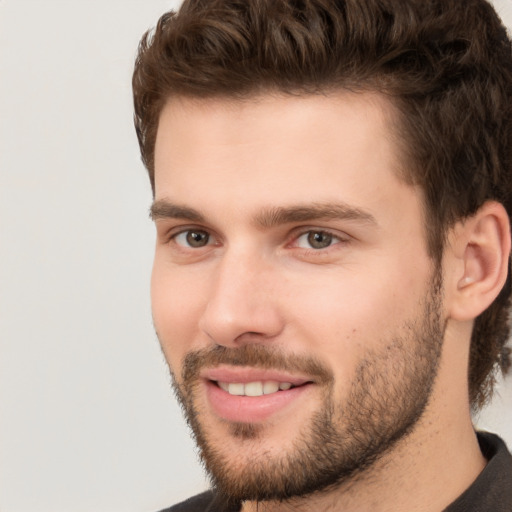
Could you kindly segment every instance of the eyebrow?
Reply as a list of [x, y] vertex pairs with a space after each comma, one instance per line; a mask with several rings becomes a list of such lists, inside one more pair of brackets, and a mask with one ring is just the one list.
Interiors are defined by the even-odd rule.
[[361, 223], [377, 225], [375, 218], [368, 212], [359, 208], [348, 205], [344, 203], [311, 203], [313, 204], [291, 206], [289, 207], [278, 207], [262, 210], [255, 218], [256, 224], [264, 228], [270, 228], [279, 225], [288, 223], [303, 222], [319, 220], [345, 220], [363, 222]]
[[205, 222], [205, 217], [198, 211], [192, 208], [172, 203], [167, 200], [163, 199], [154, 202], [150, 208], [150, 217], [153, 221], [161, 219], [171, 218], [176, 219], [187, 220], [193, 222]]
[[[262, 228], [271, 228], [283, 224], [321, 220], [342, 220], [355, 221], [367, 224], [377, 225], [375, 218], [368, 211], [342, 203], [312, 203], [303, 205], [302, 204], [283, 207], [264, 208], [254, 216], [254, 224]], [[185, 220], [192, 222], [206, 222], [205, 216], [197, 210], [189, 207], [173, 203], [165, 199], [154, 201], [150, 209], [150, 216], [152, 220], [167, 219], [171, 218]]]

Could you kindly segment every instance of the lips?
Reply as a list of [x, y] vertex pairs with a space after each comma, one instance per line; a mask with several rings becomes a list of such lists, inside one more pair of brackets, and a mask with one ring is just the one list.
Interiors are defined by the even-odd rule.
[[201, 376], [206, 388], [207, 400], [215, 415], [227, 421], [256, 423], [264, 421], [272, 416], [291, 408], [298, 398], [311, 389], [314, 383], [306, 377], [293, 375], [277, 371], [260, 370], [252, 368], [220, 367], [202, 372]]

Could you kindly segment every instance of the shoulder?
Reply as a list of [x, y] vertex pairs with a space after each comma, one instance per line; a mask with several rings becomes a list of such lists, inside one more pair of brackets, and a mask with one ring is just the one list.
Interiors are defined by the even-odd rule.
[[207, 491], [205, 492], [190, 498], [180, 503], [165, 509], [159, 512], [204, 512], [208, 510], [214, 499], [214, 495], [212, 491]]

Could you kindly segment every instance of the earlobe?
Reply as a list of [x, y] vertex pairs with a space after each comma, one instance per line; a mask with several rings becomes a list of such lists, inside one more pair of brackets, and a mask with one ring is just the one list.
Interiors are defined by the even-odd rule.
[[505, 284], [508, 273], [511, 242], [510, 225], [508, 216], [504, 207], [499, 203], [490, 200], [480, 208], [475, 215], [457, 224], [452, 231], [450, 244], [454, 257], [458, 260], [458, 264], [451, 267], [455, 274], [451, 282], [455, 285], [451, 295], [452, 299], [449, 308], [450, 317], [461, 321], [472, 320], [489, 307]]

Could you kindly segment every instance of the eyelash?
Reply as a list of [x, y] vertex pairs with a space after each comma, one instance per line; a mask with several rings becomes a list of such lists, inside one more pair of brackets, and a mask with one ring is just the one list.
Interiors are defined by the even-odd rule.
[[[348, 237], [344, 237], [329, 230], [317, 228], [303, 228], [299, 231], [294, 232], [291, 236], [291, 242], [286, 243], [286, 247], [300, 250], [315, 254], [324, 253], [334, 246], [340, 244], [345, 244], [349, 242]], [[217, 245], [218, 243], [212, 243], [212, 239], [215, 242], [215, 237], [207, 229], [191, 227], [186, 227], [174, 232], [169, 235], [167, 243], [173, 243], [181, 249], [186, 251], [190, 250], [194, 251], [200, 249], [213, 245]], [[318, 248], [312, 247], [310, 241], [308, 241], [310, 247], [300, 247], [298, 244], [301, 238], [306, 236], [310, 237], [312, 235], [316, 235], [327, 236], [329, 240], [328, 246]], [[180, 243], [176, 240], [181, 236], [186, 236], [193, 233], [204, 234], [208, 237], [206, 244], [198, 247], [193, 247], [186, 243]]]
[[[299, 249], [315, 252], [324, 252], [335, 245], [348, 241], [340, 236], [328, 230], [318, 229], [309, 229], [299, 233], [294, 239], [291, 245]], [[327, 238], [327, 245], [324, 247], [312, 247], [313, 242], [310, 238], [313, 236], [319, 236]], [[301, 247], [299, 244], [300, 238], [307, 237], [307, 243], [310, 247]], [[318, 242], [320, 245], [322, 242], [320, 239]]]
[[182, 247], [186, 247], [187, 249], [191, 249], [195, 250], [196, 248], [190, 246], [190, 245], [186, 246], [177, 242], [178, 237], [183, 235], [187, 236], [192, 233], [199, 234], [203, 234], [207, 236], [207, 241], [205, 245], [197, 248], [204, 247], [211, 244], [209, 243], [212, 236], [208, 231], [203, 229], [198, 229], [191, 228], [187, 229], [184, 229], [178, 232], [171, 235], [169, 241], [174, 241], [178, 246]]

